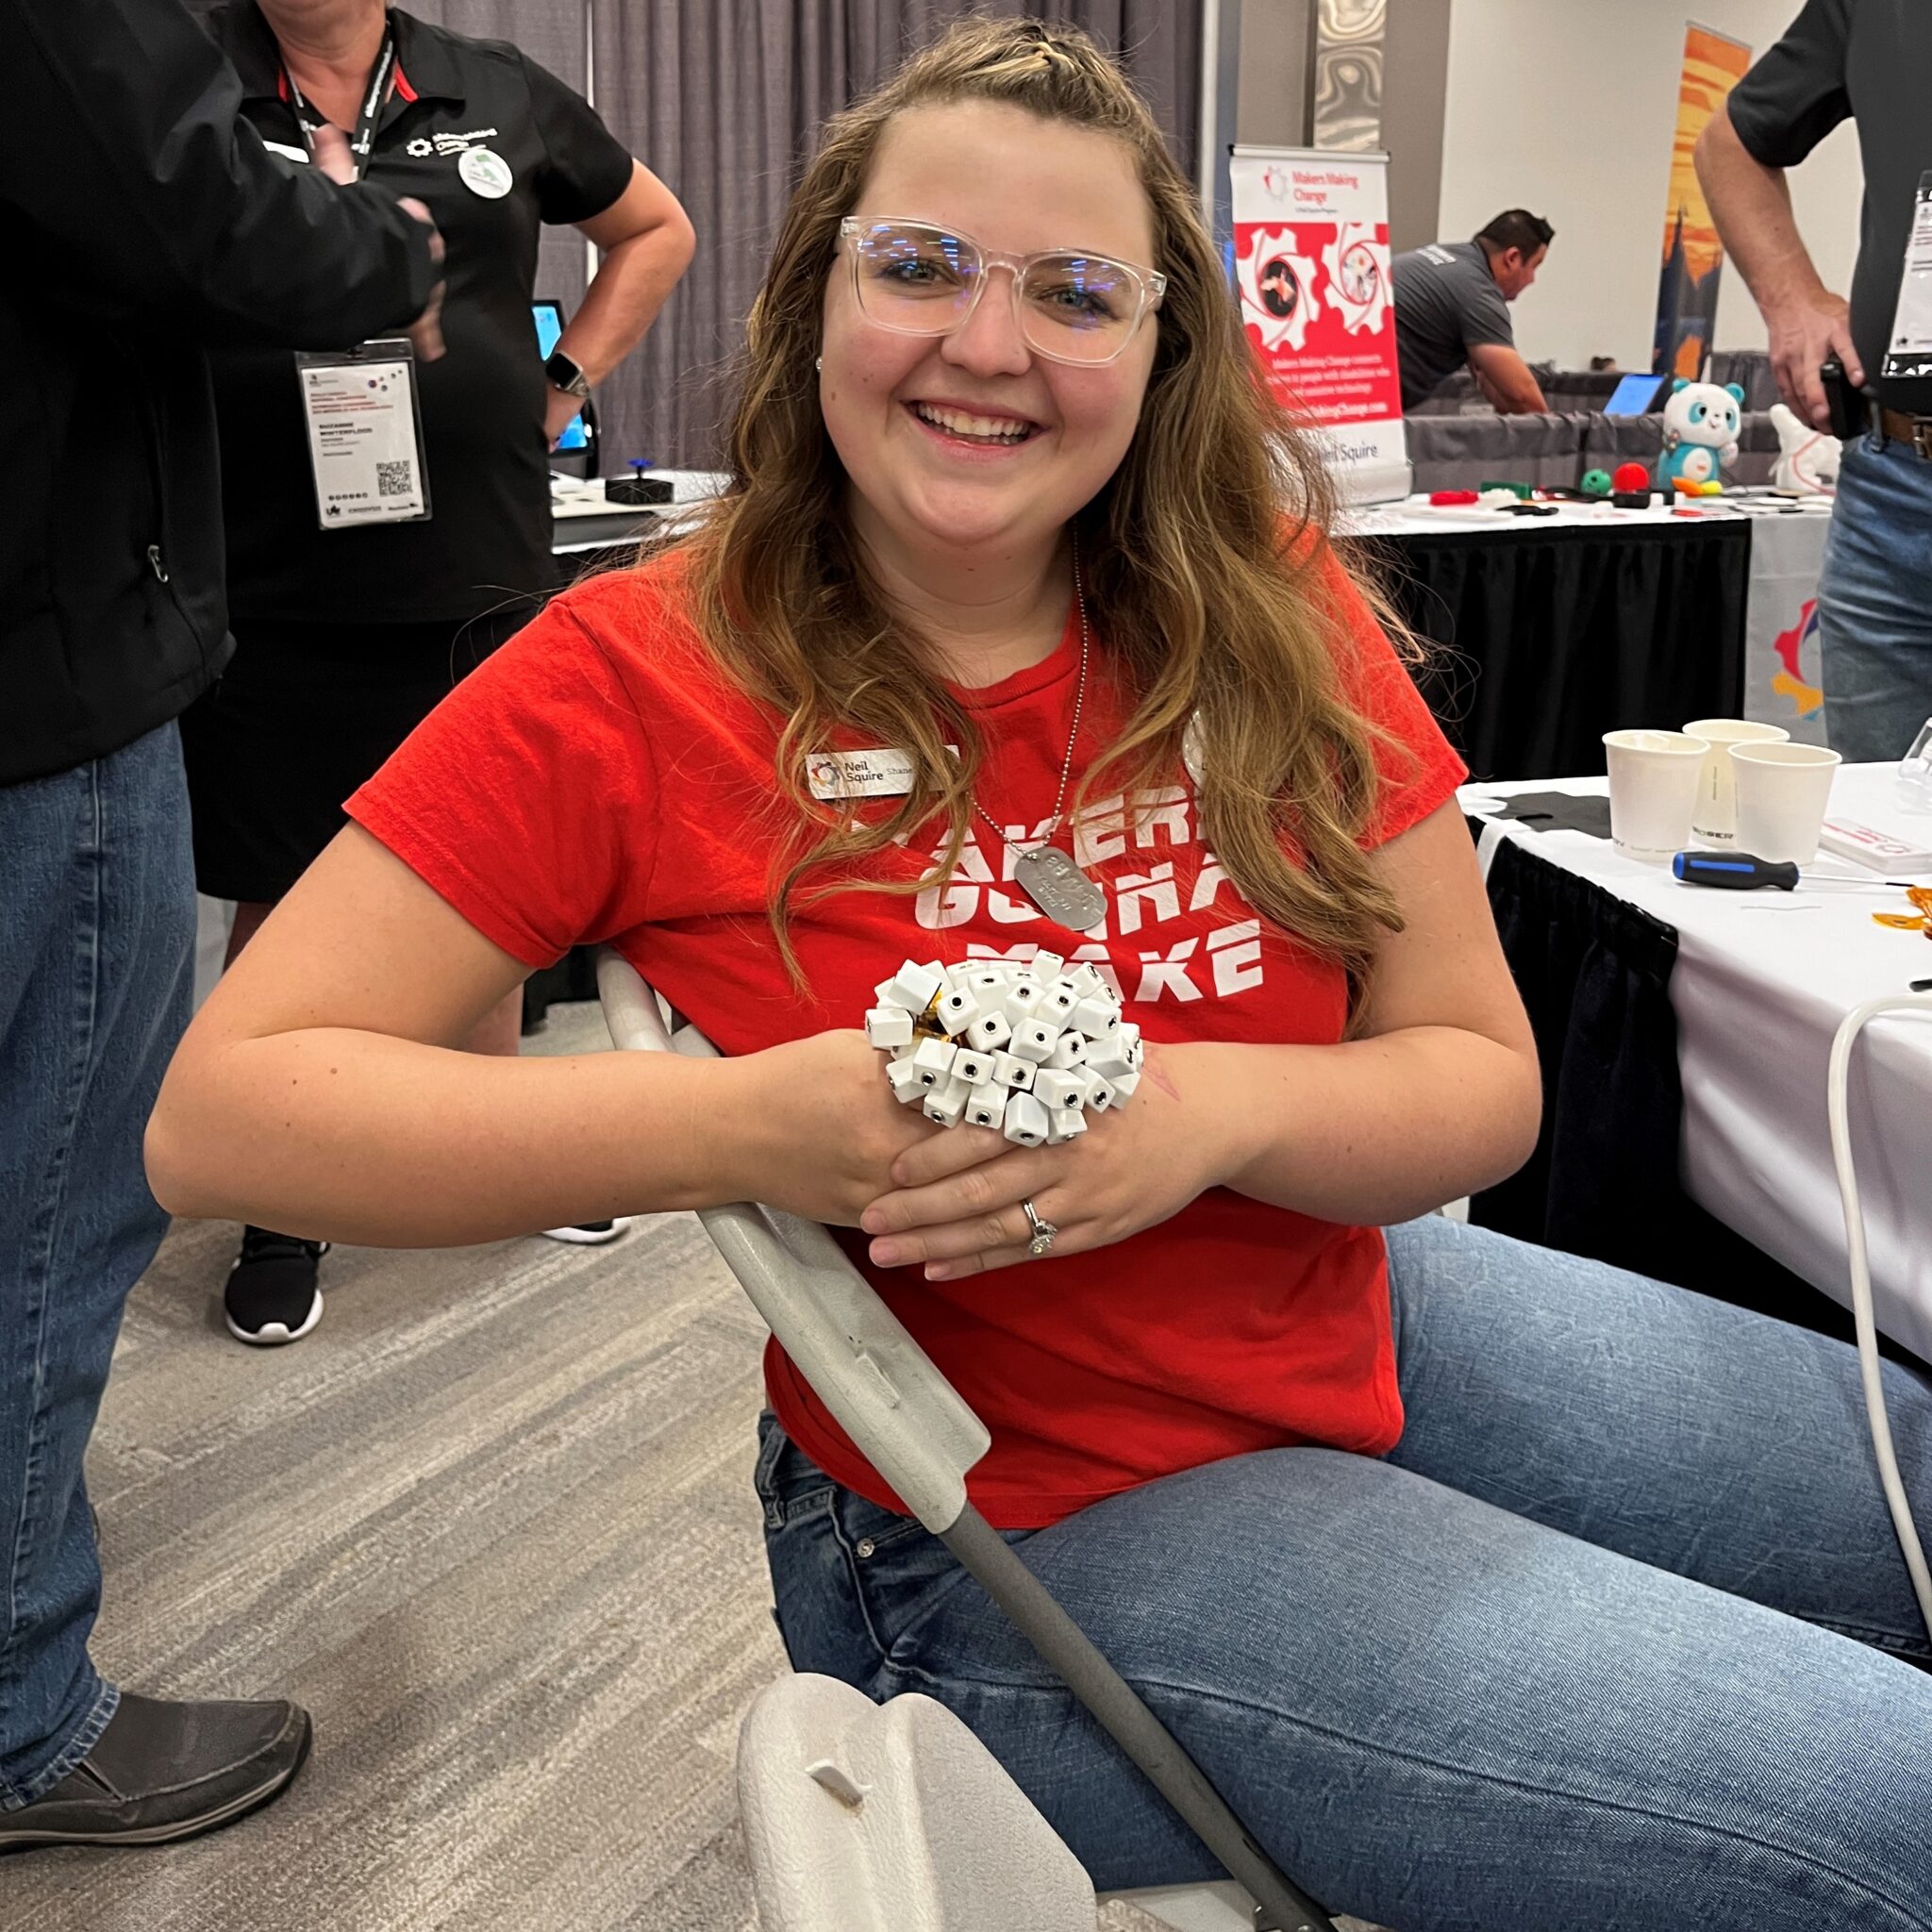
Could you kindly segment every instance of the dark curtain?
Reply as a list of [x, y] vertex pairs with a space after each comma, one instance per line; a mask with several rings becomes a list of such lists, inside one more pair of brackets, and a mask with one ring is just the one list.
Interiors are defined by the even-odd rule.
[[1432, 708], [1477, 778], [1531, 778], [1601, 774], [1605, 769], [1602, 735], [1625, 726], [1675, 727], [1687, 719], [1735, 714], [1742, 703], [1744, 639], [1751, 525], [1740, 519], [1683, 526], [1620, 525], [1604, 529], [1450, 533], [1376, 539], [1365, 545], [1405, 622], [1435, 650], [1419, 680]]
[[678, 194], [698, 230], [698, 254], [645, 344], [602, 388], [600, 402], [608, 472], [641, 456], [666, 465], [710, 467], [717, 459], [719, 425], [727, 408], [726, 375], [791, 188], [823, 120], [866, 92], [953, 19], [974, 11], [1072, 20], [1117, 52], [1147, 93], [1191, 176], [1199, 92], [1199, 7], [1190, 0], [592, 0], [595, 99], [613, 131]]

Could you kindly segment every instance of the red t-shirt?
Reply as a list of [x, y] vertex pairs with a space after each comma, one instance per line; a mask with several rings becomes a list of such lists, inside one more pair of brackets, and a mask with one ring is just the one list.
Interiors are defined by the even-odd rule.
[[[793, 910], [793, 938], [811, 992], [793, 992], [767, 925], [777, 722], [722, 678], [688, 618], [677, 554], [641, 571], [596, 577], [567, 592], [454, 691], [348, 806], [349, 812], [490, 940], [535, 969], [579, 942], [609, 941], [727, 1054], [743, 1054], [833, 1026], [856, 1026], [900, 961], [1061, 954], [1110, 976], [1147, 1040], [1334, 1043], [1345, 1024], [1345, 978], [1253, 913], [1203, 848], [1185, 773], [1143, 800], [1091, 799], [1076, 828], [1076, 856], [1110, 900], [1102, 935], [1077, 936], [1047, 921], [1010, 881], [1010, 859], [979, 819], [951, 885], [908, 898], [846, 891]], [[1336, 1225], [1213, 1189], [1167, 1222], [1117, 1245], [944, 1284], [867, 1263], [863, 1236], [841, 1230], [845, 1250], [991, 1429], [993, 1444], [969, 1481], [973, 1500], [997, 1527], [1035, 1527], [1159, 1476], [1236, 1454], [1308, 1441], [1377, 1455], [1401, 1433], [1383, 1241], [1378, 1229]], [[1396, 837], [1449, 799], [1464, 772], [1353, 585], [1325, 552], [1316, 578], [1357, 660], [1343, 669], [1366, 713], [1391, 735], [1372, 845]], [[1074, 699], [1078, 631], [1073, 621], [1045, 661], [964, 698], [985, 735], [979, 798], [1016, 839], [1032, 837], [1051, 813]], [[890, 1507], [893, 1498], [774, 1342], [765, 1360], [772, 1407], [801, 1448], [839, 1481]], [[1118, 725], [1105, 677], [1091, 676], [1074, 763], [1075, 780]], [[876, 861], [891, 876], [919, 877], [942, 841], [938, 832]]]

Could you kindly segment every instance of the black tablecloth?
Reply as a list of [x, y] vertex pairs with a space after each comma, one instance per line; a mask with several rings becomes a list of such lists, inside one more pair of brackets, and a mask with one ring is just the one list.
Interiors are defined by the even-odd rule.
[[1374, 538], [1363, 542], [1406, 622], [1435, 652], [1420, 679], [1432, 707], [1477, 777], [1520, 778], [1597, 774], [1605, 770], [1602, 733], [1624, 726], [1675, 727], [1692, 718], [1738, 714], [1742, 699], [1751, 527], [1740, 520], [1582, 529], [1509, 526], [1497, 532], [1456, 531]]
[[[1497, 846], [1487, 886], [1503, 948], [1532, 1024], [1543, 1079], [1543, 1123], [1537, 1149], [1522, 1171], [1471, 1200], [1471, 1221], [1520, 1239], [1609, 1263], [1847, 1341], [1854, 1337], [1850, 1313], [1709, 1214], [1684, 1191], [1679, 1175], [1682, 1105], [1676, 1020], [1669, 991], [1679, 945], [1676, 929], [1511, 840]], [[1916, 1359], [1887, 1337], [1881, 1351], [1895, 1360]]]

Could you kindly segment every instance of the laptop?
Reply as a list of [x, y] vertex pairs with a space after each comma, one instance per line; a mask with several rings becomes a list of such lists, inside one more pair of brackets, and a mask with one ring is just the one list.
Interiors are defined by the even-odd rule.
[[1672, 378], [1668, 375], [1660, 375], [1653, 372], [1624, 374], [1604, 406], [1603, 413], [1607, 416], [1636, 417], [1652, 413], [1661, 407], [1662, 399]]

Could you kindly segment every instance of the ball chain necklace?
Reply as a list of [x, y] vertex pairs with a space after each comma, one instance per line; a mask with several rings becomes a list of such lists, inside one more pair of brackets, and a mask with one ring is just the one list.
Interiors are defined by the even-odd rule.
[[993, 830], [1005, 849], [1014, 854], [1013, 879], [1042, 914], [1074, 932], [1084, 932], [1101, 923], [1108, 908], [1104, 891], [1067, 852], [1052, 842], [1060, 826], [1087, 686], [1090, 654], [1090, 638], [1077, 549], [1073, 556], [1073, 576], [1080, 636], [1080, 658], [1073, 716], [1053, 811], [1041, 844], [1016, 848], [998, 822], [974, 796], [973, 806]]

